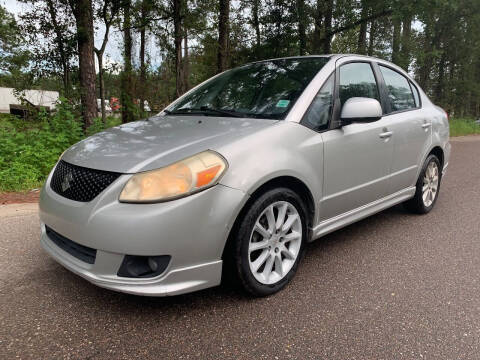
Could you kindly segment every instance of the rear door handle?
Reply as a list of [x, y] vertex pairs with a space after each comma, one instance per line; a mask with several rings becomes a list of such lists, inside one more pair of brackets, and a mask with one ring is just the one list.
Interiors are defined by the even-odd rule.
[[391, 131], [388, 131], [384, 132], [380, 134], [379, 133], [379, 137], [383, 139], [390, 138], [393, 134], [393, 132]]
[[425, 129], [429, 128], [429, 127], [433, 124], [429, 123], [426, 122], [422, 124], [422, 128]]

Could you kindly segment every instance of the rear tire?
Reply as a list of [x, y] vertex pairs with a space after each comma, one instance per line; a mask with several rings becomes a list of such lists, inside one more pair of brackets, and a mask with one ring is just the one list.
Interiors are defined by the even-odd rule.
[[232, 254], [233, 269], [242, 288], [253, 296], [267, 296], [282, 290], [294, 276], [305, 251], [305, 240], [307, 236], [306, 216], [307, 212], [302, 200], [296, 193], [287, 188], [276, 188], [266, 192], [252, 202], [239, 221], [232, 239]]
[[419, 214], [426, 214], [432, 210], [437, 200], [440, 188], [442, 174], [441, 169], [441, 164], [436, 155], [432, 154], [427, 157], [424, 163], [416, 184], [416, 191], [414, 197], [408, 201], [404, 203], [405, 207], [411, 212]]

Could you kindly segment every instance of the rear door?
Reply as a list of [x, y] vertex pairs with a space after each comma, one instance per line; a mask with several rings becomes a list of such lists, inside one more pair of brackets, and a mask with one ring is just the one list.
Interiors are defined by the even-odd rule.
[[[388, 180], [393, 154], [392, 132], [387, 119], [382, 119], [368, 123], [355, 123], [322, 133], [324, 144], [324, 195], [321, 206], [321, 220], [328, 219], [385, 197], [388, 191]], [[336, 97], [341, 107], [350, 97], [363, 97], [374, 98], [380, 101], [380, 95], [377, 78], [369, 61], [348, 61], [348, 59], [339, 59], [336, 71]]]
[[386, 113], [384, 117], [389, 128], [394, 133], [393, 140], [394, 149], [392, 162], [391, 177], [388, 188], [388, 193], [394, 193], [414, 185], [419, 171], [418, 167], [421, 166], [422, 158], [430, 146], [432, 126], [431, 120], [427, 116], [426, 111], [422, 109], [418, 91], [414, 84], [406, 77], [395, 69], [383, 64], [377, 64], [386, 101]]

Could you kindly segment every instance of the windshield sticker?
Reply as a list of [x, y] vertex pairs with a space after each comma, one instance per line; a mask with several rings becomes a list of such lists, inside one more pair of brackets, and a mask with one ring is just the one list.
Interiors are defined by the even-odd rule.
[[290, 100], [279, 100], [276, 105], [276, 107], [283, 108], [289, 107], [288, 106], [290, 102]]

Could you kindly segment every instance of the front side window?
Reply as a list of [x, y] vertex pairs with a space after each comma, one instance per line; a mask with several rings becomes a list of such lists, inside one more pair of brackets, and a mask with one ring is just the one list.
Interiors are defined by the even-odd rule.
[[264, 61], [247, 65], [227, 71], [211, 80], [185, 97], [168, 109], [167, 113], [172, 115], [179, 114], [195, 114], [200, 112], [206, 115], [229, 115], [273, 119], [284, 119], [303, 91], [322, 67], [329, 61], [329, 57], [311, 57], [309, 58], [294, 58]]
[[358, 63], [350, 63], [343, 65], [340, 68], [339, 95], [342, 106], [349, 98], [356, 97], [362, 97], [371, 98], [379, 100], [379, 94], [377, 85], [371, 65], [368, 63], [360, 62]]
[[317, 130], [322, 130], [327, 128], [331, 116], [333, 104], [334, 78], [334, 74], [332, 74], [324, 84], [320, 90], [315, 97], [307, 111], [304, 116], [302, 120], [302, 124], [312, 129]]
[[404, 76], [393, 70], [387, 67], [379, 65], [386, 86], [388, 91], [388, 101], [390, 105], [390, 112], [400, 111], [414, 108], [416, 107], [414, 97], [410, 86], [408, 80]]

